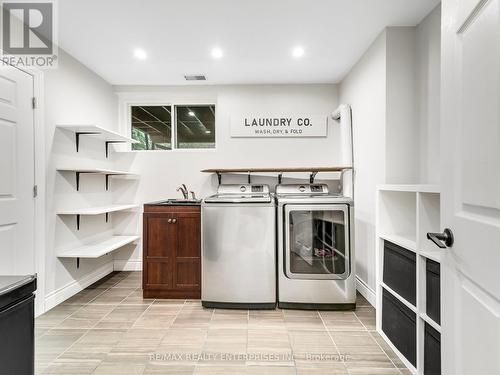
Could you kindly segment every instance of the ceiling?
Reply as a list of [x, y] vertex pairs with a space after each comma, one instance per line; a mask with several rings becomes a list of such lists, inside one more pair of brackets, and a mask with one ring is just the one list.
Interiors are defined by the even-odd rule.
[[[438, 4], [439, 0], [206, 0], [59, 0], [59, 43], [61, 47], [109, 82], [116, 85], [161, 85], [200, 84], [185, 81], [184, 74], [204, 74], [207, 78], [204, 84], [317, 83], [335, 83], [341, 80], [385, 26], [415, 26]], [[215, 46], [223, 50], [223, 58], [213, 59], [210, 52]], [[292, 58], [292, 48], [302, 46], [305, 54], [299, 58]], [[148, 57], [144, 60], [135, 59], [134, 50], [138, 48], [144, 50]]]

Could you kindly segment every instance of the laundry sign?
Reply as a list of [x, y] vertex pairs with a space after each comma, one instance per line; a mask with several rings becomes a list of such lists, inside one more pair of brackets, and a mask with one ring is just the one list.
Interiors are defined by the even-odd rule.
[[299, 115], [295, 116], [246, 116], [231, 118], [231, 137], [323, 137], [327, 137], [327, 116], [321, 115]]

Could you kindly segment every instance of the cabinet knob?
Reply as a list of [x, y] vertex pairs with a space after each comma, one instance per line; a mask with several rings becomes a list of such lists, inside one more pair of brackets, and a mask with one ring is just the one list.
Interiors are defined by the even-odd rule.
[[167, 223], [168, 221], [168, 223], [172, 223], [172, 219], [168, 219]]
[[177, 222], [177, 219], [173, 218], [175, 219], [172, 219], [172, 222], [175, 223]]

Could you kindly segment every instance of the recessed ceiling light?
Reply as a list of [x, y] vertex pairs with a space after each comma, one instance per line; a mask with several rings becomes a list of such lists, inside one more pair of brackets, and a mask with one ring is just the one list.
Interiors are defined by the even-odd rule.
[[295, 58], [299, 58], [303, 56], [305, 52], [303, 47], [299, 46], [297, 46], [293, 48], [292, 52], [292, 56]]
[[147, 54], [144, 50], [140, 49], [135, 49], [134, 52], [134, 57], [135, 57], [140, 60], [144, 60], [147, 59]]
[[194, 118], [195, 114], [193, 111], [189, 111], [188, 114], [189, 116], [193, 116]]
[[219, 59], [223, 57], [223, 53], [222, 49], [218, 47], [214, 47], [211, 52], [212, 57], [215, 59]]
[[210, 130], [206, 130], [205, 133], [207, 134], [211, 134], [211, 131]]

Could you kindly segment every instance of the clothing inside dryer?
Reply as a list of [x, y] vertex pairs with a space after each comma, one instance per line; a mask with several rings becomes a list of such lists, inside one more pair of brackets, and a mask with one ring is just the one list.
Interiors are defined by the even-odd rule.
[[324, 211], [304, 210], [298, 210], [289, 212], [289, 235], [290, 241], [287, 251], [289, 251], [290, 272], [296, 274], [344, 274], [346, 271], [346, 221], [345, 212], [341, 210]]

